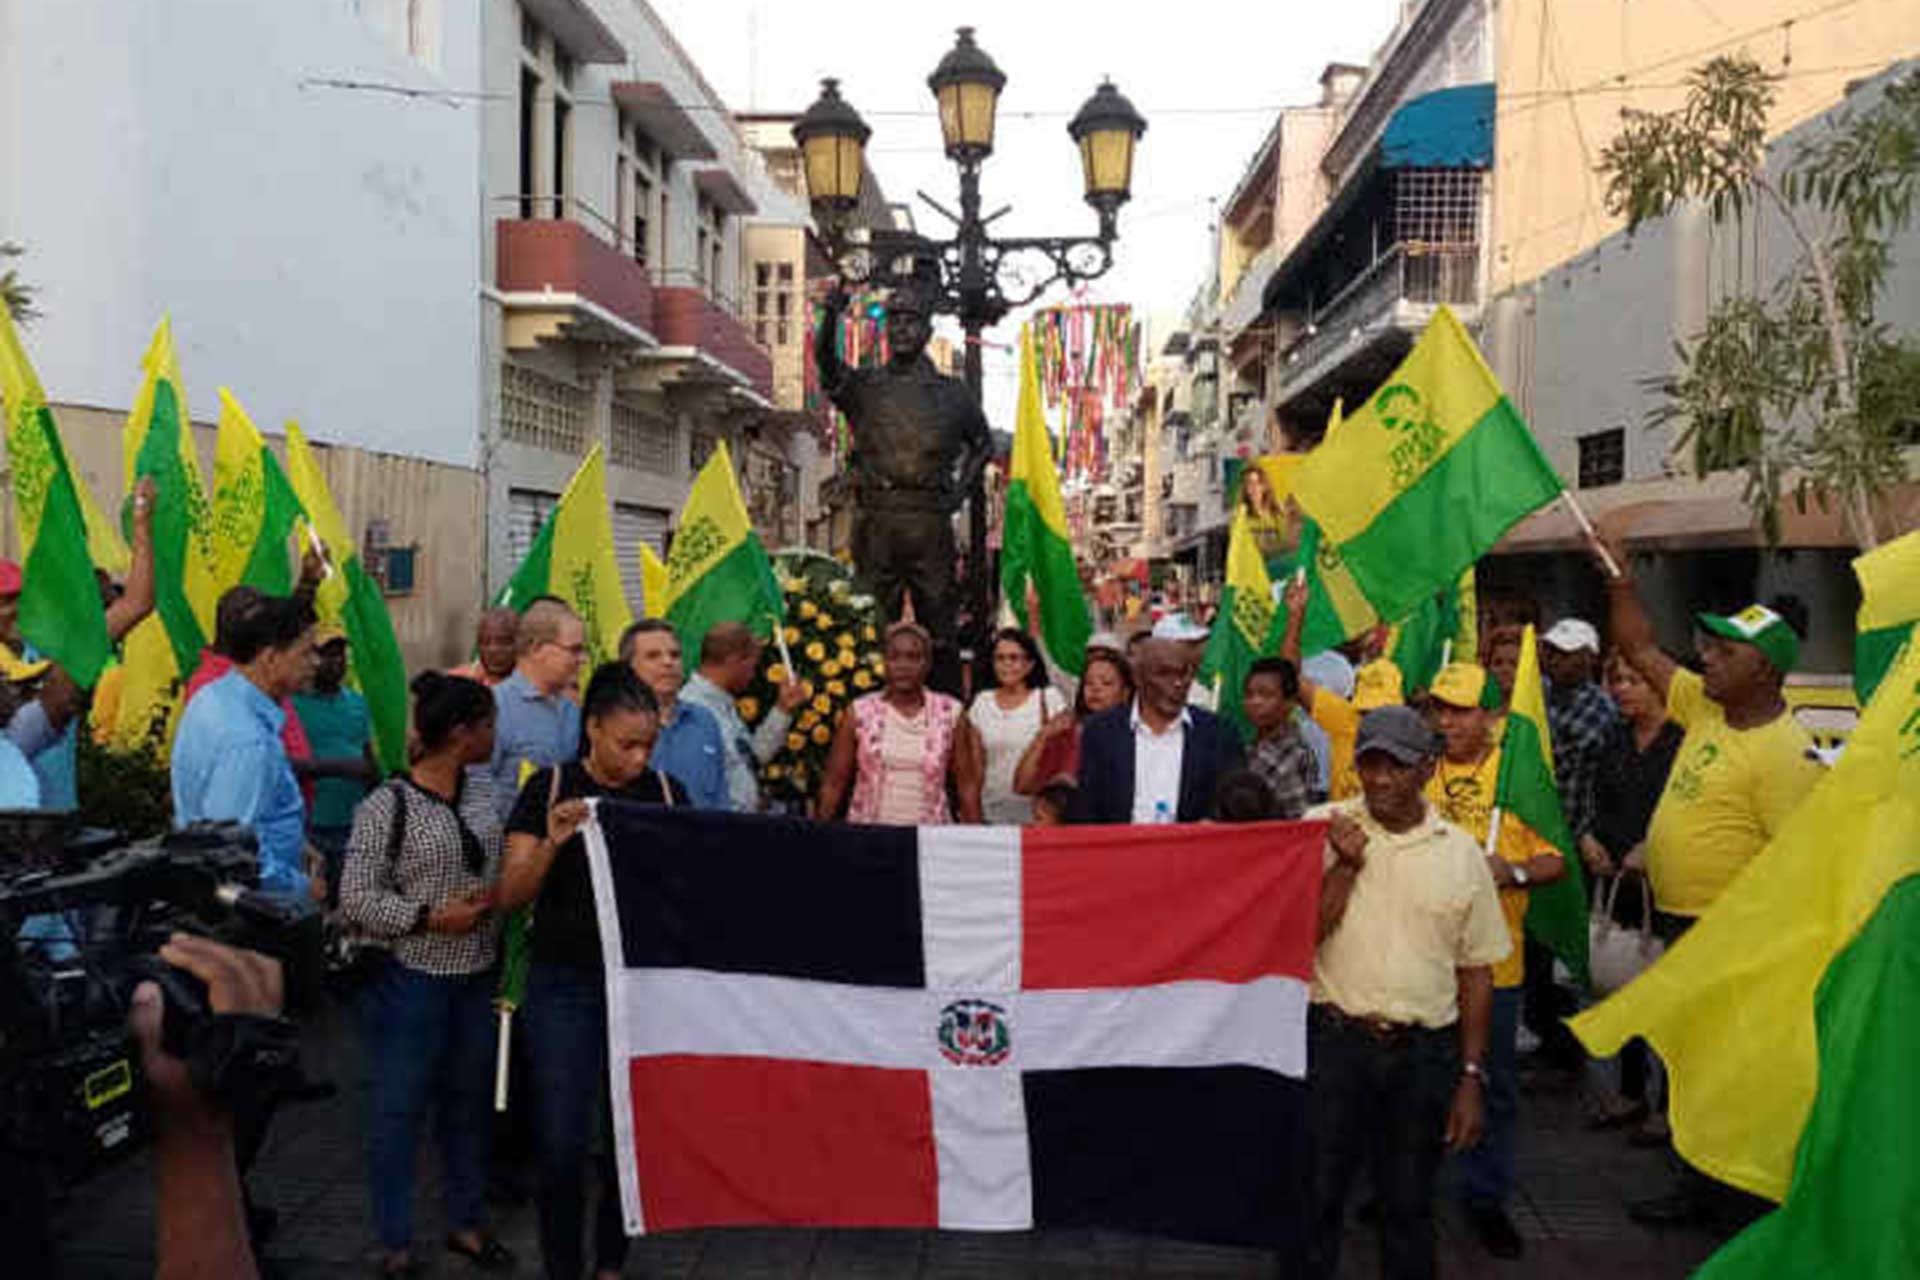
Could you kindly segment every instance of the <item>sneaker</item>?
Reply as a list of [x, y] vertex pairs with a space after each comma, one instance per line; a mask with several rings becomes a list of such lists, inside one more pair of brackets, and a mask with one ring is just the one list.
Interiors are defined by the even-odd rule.
[[1524, 1251], [1524, 1243], [1509, 1215], [1501, 1207], [1493, 1205], [1468, 1205], [1467, 1215], [1484, 1249], [1493, 1257], [1505, 1260], [1518, 1259]]

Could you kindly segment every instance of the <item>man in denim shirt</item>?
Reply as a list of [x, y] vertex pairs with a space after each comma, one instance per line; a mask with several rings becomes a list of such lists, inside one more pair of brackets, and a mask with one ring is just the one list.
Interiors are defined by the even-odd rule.
[[701, 644], [701, 664], [681, 693], [681, 703], [706, 709], [715, 719], [722, 733], [730, 806], [737, 812], [758, 813], [763, 807], [759, 776], [760, 767], [784, 748], [793, 712], [807, 695], [805, 686], [789, 677], [779, 689], [776, 705], [769, 708], [756, 731], [748, 731], [735, 700], [750, 686], [758, 668], [762, 646], [745, 624], [724, 621], [709, 629]]
[[532, 603], [520, 619], [516, 640], [519, 655], [514, 673], [493, 688], [497, 714], [494, 752], [487, 769], [503, 822], [517, 798], [523, 763], [542, 769], [574, 758], [579, 749], [580, 711], [571, 696], [587, 654], [584, 625], [570, 607], [555, 599], [541, 599]]
[[313, 616], [305, 603], [299, 599], [262, 596], [234, 622], [229, 654], [236, 668], [203, 689], [183, 713], [172, 753], [171, 774], [175, 821], [181, 827], [197, 821], [234, 821], [251, 828], [258, 840], [261, 889], [284, 898], [325, 901], [325, 878], [306, 873], [303, 799], [281, 738], [285, 715], [280, 703], [311, 680], [314, 665]]
[[652, 690], [660, 704], [661, 730], [652, 754], [652, 766], [680, 781], [687, 789], [695, 808], [723, 810], [731, 808], [726, 769], [726, 753], [719, 725], [711, 713], [678, 698], [684, 679], [681, 644], [670, 623], [654, 617], [632, 624], [622, 636], [619, 655]]

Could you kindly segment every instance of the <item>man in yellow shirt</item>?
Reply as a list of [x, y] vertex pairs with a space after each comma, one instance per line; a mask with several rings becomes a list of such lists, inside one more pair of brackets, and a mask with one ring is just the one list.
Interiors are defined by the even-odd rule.
[[[1615, 648], [1666, 703], [1668, 716], [1686, 732], [1646, 835], [1647, 869], [1655, 896], [1655, 930], [1670, 942], [1678, 938], [1767, 844], [1823, 773], [1810, 736], [1792, 716], [1781, 691], [1798, 658], [1799, 637], [1776, 611], [1756, 603], [1732, 615], [1696, 614], [1696, 648], [1703, 671], [1698, 675], [1682, 668], [1660, 648], [1622, 551], [1608, 548], [1621, 576], [1608, 578], [1611, 632]], [[1630, 1206], [1630, 1215], [1653, 1226], [1698, 1222], [1712, 1216], [1713, 1184], [1695, 1173], [1677, 1193]], [[1597, 542], [1594, 555], [1606, 573], [1605, 558]]]
[[1380, 656], [1364, 663], [1354, 672], [1352, 698], [1306, 677], [1301, 654], [1301, 631], [1308, 594], [1307, 583], [1296, 576], [1285, 588], [1287, 621], [1279, 654], [1301, 670], [1299, 701], [1310, 717], [1327, 735], [1329, 748], [1329, 798], [1336, 801], [1356, 798], [1362, 790], [1355, 760], [1355, 744], [1361, 718], [1367, 711], [1404, 703], [1403, 676], [1395, 663]]
[[1441, 1156], [1472, 1147], [1481, 1132], [1492, 966], [1511, 949], [1480, 849], [1465, 832], [1440, 818], [1422, 794], [1435, 765], [1435, 738], [1417, 712], [1401, 706], [1370, 711], [1358, 727], [1357, 752], [1364, 798], [1326, 806], [1311, 816], [1330, 816], [1309, 1027], [1309, 1121], [1313, 1147], [1312, 1224], [1307, 1274], [1322, 1278], [1337, 1275], [1346, 1197], [1362, 1160], [1369, 1161], [1380, 1208], [1382, 1272], [1393, 1277], [1432, 1277], [1436, 1272], [1433, 1199]]
[[1500, 1258], [1518, 1258], [1524, 1245], [1505, 1207], [1513, 1188], [1517, 1114], [1516, 1043], [1525, 974], [1524, 922], [1531, 888], [1558, 880], [1566, 872], [1562, 855], [1516, 816], [1502, 813], [1498, 840], [1489, 850], [1489, 830], [1495, 809], [1501, 750], [1493, 732], [1501, 713], [1485, 709], [1489, 672], [1475, 663], [1453, 663], [1438, 672], [1430, 690], [1434, 718], [1445, 746], [1425, 792], [1435, 811], [1476, 840], [1495, 886], [1511, 948], [1507, 958], [1494, 967], [1487, 1084], [1486, 1132], [1479, 1145], [1464, 1154], [1460, 1187], [1469, 1218], [1488, 1253]]

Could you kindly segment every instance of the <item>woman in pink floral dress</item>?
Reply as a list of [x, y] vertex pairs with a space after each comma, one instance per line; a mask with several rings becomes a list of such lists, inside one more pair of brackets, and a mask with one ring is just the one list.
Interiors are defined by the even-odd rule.
[[882, 691], [855, 700], [840, 721], [822, 780], [816, 816], [826, 821], [836, 818], [851, 792], [846, 817], [850, 822], [887, 825], [980, 823], [983, 752], [977, 734], [956, 699], [925, 688], [932, 655], [931, 637], [923, 627], [903, 621], [888, 628], [884, 653], [885, 679]]

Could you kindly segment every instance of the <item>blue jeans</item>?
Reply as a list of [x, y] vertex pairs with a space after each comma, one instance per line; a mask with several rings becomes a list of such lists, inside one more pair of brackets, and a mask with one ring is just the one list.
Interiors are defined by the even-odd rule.
[[432, 1100], [441, 1151], [447, 1224], [452, 1231], [479, 1230], [482, 1224], [492, 1074], [496, 1031], [491, 1002], [495, 982], [491, 971], [467, 976], [437, 976], [415, 970], [390, 958], [363, 992], [362, 1019], [370, 1075], [368, 1159], [373, 1218], [380, 1245], [393, 1251], [411, 1245], [411, 1205], [415, 1155], [421, 1119]]
[[529, 1056], [540, 1181], [538, 1198], [540, 1242], [546, 1273], [550, 1280], [579, 1280], [583, 1270], [582, 1237], [586, 1198], [585, 1159], [597, 1135], [603, 1150], [596, 1162], [601, 1187], [594, 1228], [595, 1268], [619, 1271], [628, 1248], [615, 1164], [609, 1112], [605, 990], [602, 974], [566, 965], [535, 962], [530, 967], [522, 1016]]
[[1470, 1206], [1502, 1208], [1513, 1191], [1518, 1102], [1516, 1039], [1525, 988], [1518, 986], [1494, 989], [1489, 1034], [1484, 1131], [1480, 1143], [1460, 1156], [1460, 1195]]

